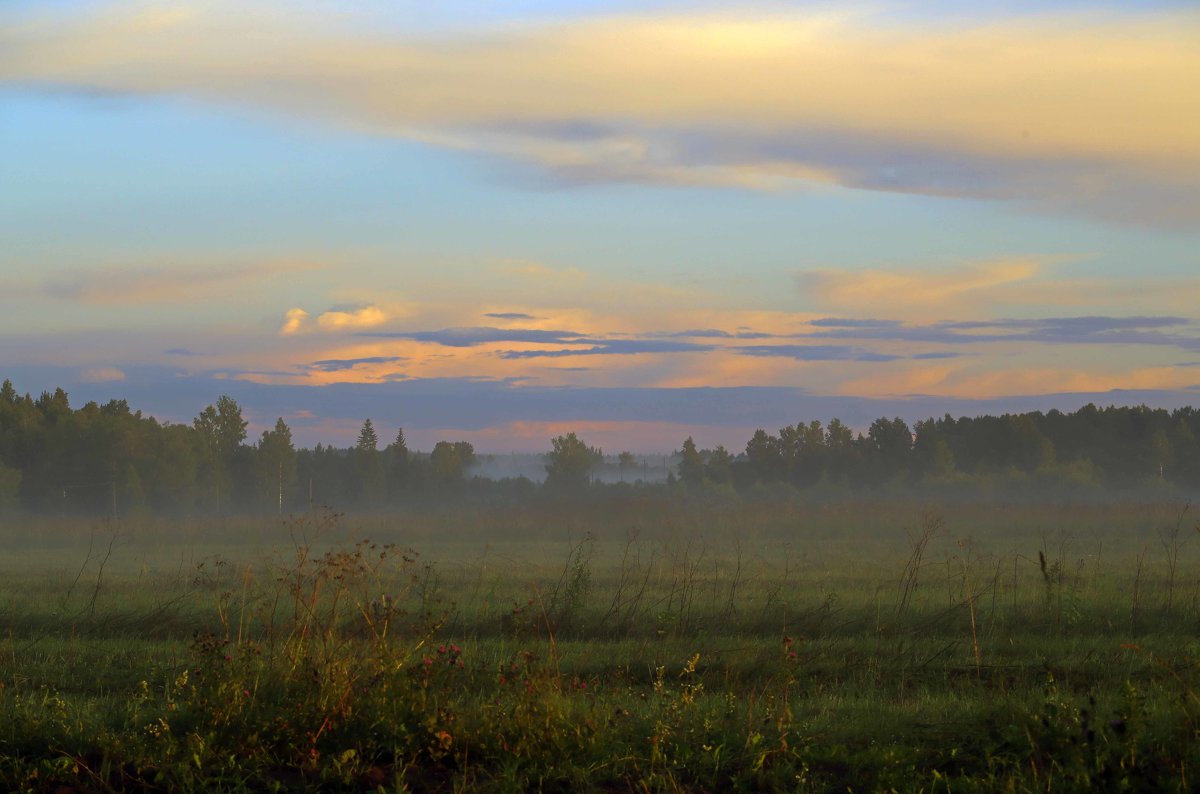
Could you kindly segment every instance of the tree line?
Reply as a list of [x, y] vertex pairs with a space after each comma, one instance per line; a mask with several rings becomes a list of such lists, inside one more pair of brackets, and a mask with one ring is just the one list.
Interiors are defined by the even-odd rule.
[[1164, 488], [1193, 491], [1200, 483], [1200, 412], [1190, 406], [1171, 411], [1144, 406], [1100, 408], [1090, 403], [1071, 414], [1056, 410], [994, 416], [929, 418], [910, 426], [900, 418], [874, 420], [865, 434], [855, 433], [837, 418], [824, 425], [819, 420], [783, 427], [775, 434], [759, 429], [736, 457], [722, 447], [700, 451], [689, 437], [677, 454], [679, 478], [690, 486], [729, 483], [736, 487], [785, 482], [801, 489], [821, 485], [870, 490], [877, 488], [1003, 486], [1066, 490]]
[[126, 400], [112, 400], [102, 405], [90, 402], [74, 410], [62, 388], [35, 397], [18, 395], [9, 380], [0, 385], [0, 509], [17, 507], [51, 513], [98, 515], [148, 511], [170, 514], [220, 515], [247, 512], [290, 512], [315, 504], [383, 509], [415, 493], [435, 492], [459, 484], [476, 457], [470, 442], [440, 442], [428, 453], [409, 451], [402, 428], [391, 442], [382, 445], [370, 420], [365, 421], [354, 445], [346, 450], [320, 444], [311, 449], [297, 449], [287, 423], [281, 418], [255, 441], [247, 440], [247, 421], [238, 402], [225, 395], [202, 410], [190, 424], [162, 422], [131, 409]]
[[[190, 424], [160, 422], [118, 400], [72, 408], [64, 390], [21, 396], [7, 379], [0, 388], [0, 509], [20, 508], [67, 515], [115, 515], [146, 511], [169, 514], [287, 513], [317, 505], [383, 510], [422, 500], [437, 501], [466, 488], [495, 489], [497, 484], [469, 474], [477, 456], [468, 441], [440, 441], [428, 452], [410, 451], [402, 429], [385, 444], [367, 418], [352, 447], [297, 448], [282, 417], [256, 440], [247, 439], [247, 422], [238, 403], [226, 395], [202, 410]], [[737, 491], [781, 484], [798, 489], [831, 488], [854, 494], [890, 488], [977, 488], [986, 486], [1094, 490], [1169, 487], [1192, 492], [1200, 482], [1200, 413], [1190, 406], [1172, 411], [1141, 406], [1099, 408], [1090, 404], [1070, 414], [1057, 411], [923, 420], [910, 427], [903, 419], [876, 419], [863, 434], [837, 420], [801, 422], [772, 432], [757, 430], [742, 450], [701, 449], [688, 437], [674, 455], [671, 475], [664, 487], [688, 492], [722, 488]], [[592, 488], [595, 472], [606, 466], [636, 472], [635, 456], [624, 451], [610, 460], [570, 432], [551, 440], [541, 487], [527, 480], [506, 484], [507, 494], [576, 494]]]

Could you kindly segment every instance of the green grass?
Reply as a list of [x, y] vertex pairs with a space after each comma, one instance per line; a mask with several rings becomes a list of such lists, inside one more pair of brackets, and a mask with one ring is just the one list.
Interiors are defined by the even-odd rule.
[[348, 519], [328, 517], [205, 525], [14, 523], [0, 527], [0, 789], [40, 791], [382, 790], [447, 791], [877, 791], [1195, 790], [1200, 753], [1200, 544], [1191, 544], [1194, 524], [1178, 505], [962, 507], [936, 512], [909, 503], [784, 505], [698, 510], [683, 504], [637, 514], [571, 515], [561, 508]]

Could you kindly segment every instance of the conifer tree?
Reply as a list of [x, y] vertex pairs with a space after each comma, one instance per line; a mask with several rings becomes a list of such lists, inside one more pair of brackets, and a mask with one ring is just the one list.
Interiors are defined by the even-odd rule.
[[372, 423], [371, 419], [367, 418], [364, 422], [360, 431], [356, 444], [356, 449], [361, 452], [369, 451], [373, 452], [377, 451], [378, 443], [378, 437]]

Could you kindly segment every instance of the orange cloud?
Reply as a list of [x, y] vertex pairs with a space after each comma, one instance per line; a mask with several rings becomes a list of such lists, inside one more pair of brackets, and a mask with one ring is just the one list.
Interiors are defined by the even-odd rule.
[[1122, 389], [1184, 389], [1196, 384], [1200, 377], [1193, 369], [1167, 366], [1116, 368], [1094, 371], [1077, 367], [1005, 366], [983, 369], [979, 365], [933, 364], [925, 365], [908, 362], [902, 366], [865, 378], [848, 379], [839, 384], [836, 391], [847, 396], [892, 397], [919, 394], [931, 394], [948, 397], [977, 399], [1060, 393], [1094, 393]]
[[938, 312], [934, 317], [961, 314], [965, 305], [975, 305], [995, 298], [997, 288], [1032, 280], [1042, 272], [1043, 262], [1030, 256], [969, 264], [957, 268], [937, 270], [884, 271], [812, 270], [798, 274], [799, 288], [809, 304], [828, 310], [862, 313], [872, 317], [881, 312], [889, 316], [920, 316], [928, 318], [931, 310]]
[[1058, 271], [1071, 261], [1082, 261], [1083, 257], [1025, 255], [971, 262], [940, 268], [916, 267], [861, 270], [814, 269], [797, 273], [797, 285], [805, 305], [820, 312], [862, 317], [931, 321], [999, 316], [1037, 316], [1037, 311], [1062, 311], [1067, 307], [1085, 307], [1087, 312], [1120, 315], [1135, 313], [1160, 314], [1167, 312], [1188, 314], [1200, 299], [1200, 278], [1126, 278], [1061, 276]]
[[285, 312], [284, 322], [278, 331], [282, 335], [293, 335], [306, 330], [307, 321], [309, 317], [309, 313], [298, 307], [293, 307]]
[[306, 311], [297, 307], [291, 308], [285, 313], [284, 322], [279, 331], [280, 335], [288, 336], [311, 331], [315, 329], [327, 332], [332, 332], [370, 328], [386, 323], [390, 316], [377, 306], [364, 306], [359, 308], [327, 311], [317, 316], [314, 321], [310, 322], [311, 315]]
[[388, 315], [382, 310], [375, 306], [366, 306], [355, 309], [345, 310], [333, 310], [322, 313], [316, 320], [319, 329], [327, 331], [335, 331], [368, 328], [380, 325], [389, 319]]

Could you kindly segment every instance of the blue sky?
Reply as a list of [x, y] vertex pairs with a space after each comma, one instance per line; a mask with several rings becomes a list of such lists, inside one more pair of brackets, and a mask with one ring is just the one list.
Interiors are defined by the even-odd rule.
[[[676, 430], [727, 444], [749, 427], [808, 418], [758, 406], [766, 388], [817, 411], [840, 399], [904, 415], [1128, 396], [1178, 405], [1200, 381], [1200, 140], [1200, 91], [1182, 77], [1200, 68], [1199, 19], [1189, 5], [1005, 4], [856, 4], [324, 3], [237, 5], [221, 0], [193, 3], [8, 3], [0, 15], [0, 372], [25, 391], [63, 385], [76, 397], [122, 395], [169, 420], [186, 421], [221, 392], [240, 393], [258, 424], [284, 414], [305, 441], [347, 442], [368, 406], [377, 424], [410, 426], [423, 441], [454, 432], [494, 451], [541, 448], [571, 423], [616, 446], [669, 445]], [[614, 397], [639, 406], [647, 399], [687, 419], [647, 418], [657, 431], [597, 406]], [[480, 384], [510, 392], [544, 414], [472, 408]], [[698, 389], [719, 389], [726, 406], [706, 420], [688, 413]], [[463, 413], [456, 420], [407, 395], [425, 382]], [[329, 399], [341, 389], [382, 398]]]

